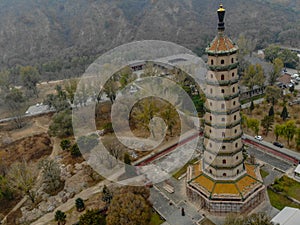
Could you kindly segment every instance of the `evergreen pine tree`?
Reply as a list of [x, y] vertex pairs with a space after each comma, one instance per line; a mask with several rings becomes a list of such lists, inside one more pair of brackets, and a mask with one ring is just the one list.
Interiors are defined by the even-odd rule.
[[67, 139], [63, 139], [60, 144], [60, 146], [62, 149], [63, 150], [69, 150], [71, 146], [71, 141]]
[[250, 110], [251, 113], [253, 111], [255, 107], [253, 101], [251, 101]]
[[125, 153], [124, 156], [124, 163], [128, 165], [131, 165], [131, 161], [130, 157], [128, 153]]
[[287, 107], [285, 105], [284, 107], [281, 114], [281, 118], [285, 121], [288, 117], [289, 113], [288, 115]]
[[84, 210], [85, 208], [84, 202], [83, 199], [79, 198], [78, 197], [75, 201], [75, 205], [78, 212], [80, 212]]
[[112, 197], [113, 197], [111, 192], [110, 191], [105, 184], [102, 191], [102, 201], [103, 201], [108, 204], [111, 202]]
[[58, 225], [64, 225], [66, 222], [66, 214], [63, 212], [59, 210], [57, 212], [56, 210], [55, 217], [55, 221], [59, 222], [58, 223]]
[[272, 105], [269, 111], [269, 117], [274, 117], [274, 109], [273, 105]]

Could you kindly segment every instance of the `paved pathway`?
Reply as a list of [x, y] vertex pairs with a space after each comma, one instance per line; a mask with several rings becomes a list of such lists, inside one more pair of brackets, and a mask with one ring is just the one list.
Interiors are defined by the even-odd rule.
[[269, 173], [269, 175], [263, 178], [263, 181], [266, 186], [270, 185], [275, 182], [274, 181], [275, 179], [280, 177], [284, 174], [283, 173], [275, 169], [271, 165], [267, 164], [266, 164], [260, 168], [262, 169]]
[[[179, 181], [173, 178], [168, 181], [174, 188], [174, 192], [172, 195], [163, 189], [164, 182], [158, 184], [154, 186], [151, 190], [151, 194], [150, 199], [153, 204], [153, 206], [158, 213], [163, 217], [164, 217], [167, 223], [173, 225], [194, 225], [198, 222], [204, 219], [201, 213], [196, 209], [194, 205], [190, 204], [187, 200], [187, 197], [184, 190], [185, 188], [185, 181], [183, 180]], [[180, 209], [184, 208], [185, 215], [183, 217]]]

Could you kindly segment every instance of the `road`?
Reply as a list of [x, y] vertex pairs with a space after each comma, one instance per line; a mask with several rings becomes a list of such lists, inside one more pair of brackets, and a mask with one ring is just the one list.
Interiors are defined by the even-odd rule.
[[267, 152], [275, 157], [276, 157], [294, 164], [296, 165], [297, 164], [300, 162], [300, 155], [299, 153], [286, 148], [279, 148], [275, 146], [271, 143], [264, 141], [259, 141], [255, 139], [251, 136], [245, 134], [243, 135], [244, 139], [244, 143], [251, 146], [254, 146], [266, 152]]
[[[264, 178], [263, 179], [264, 183], [266, 186], [271, 185], [274, 181], [275, 179], [280, 177], [284, 174], [288, 174], [289, 175], [293, 170], [294, 162], [294, 158], [290, 157], [285, 156], [287, 155], [282, 155], [282, 152], [287, 151], [287, 149], [280, 149], [280, 152], [277, 152], [279, 149], [272, 144], [267, 142], [262, 142], [258, 141], [247, 135], [244, 136], [249, 137], [244, 140], [244, 141], [249, 147], [247, 150], [248, 153], [255, 156], [256, 159], [260, 161], [264, 164], [261, 168], [269, 173], [269, 175]], [[251, 143], [249, 146], [249, 141], [251, 139]]]
[[271, 154], [264, 151], [260, 149], [252, 147], [251, 147], [246, 151], [250, 154], [253, 155], [258, 159], [269, 164], [273, 167], [278, 169], [282, 171], [286, 171], [290, 169], [293, 165], [293, 164], [286, 161], [273, 156]]

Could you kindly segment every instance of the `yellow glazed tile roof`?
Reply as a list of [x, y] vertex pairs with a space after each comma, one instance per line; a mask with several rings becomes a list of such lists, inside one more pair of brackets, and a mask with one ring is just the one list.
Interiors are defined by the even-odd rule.
[[214, 186], [214, 182], [210, 179], [203, 175], [202, 175], [198, 177], [193, 181], [195, 182], [199, 185], [201, 186], [211, 193]]
[[196, 177], [200, 175], [201, 173], [202, 175], [201, 164], [200, 162], [199, 164], [197, 164], [193, 165], [193, 176]]
[[198, 186], [204, 190], [208, 191], [211, 196], [216, 197], [225, 197], [225, 196], [229, 197], [231, 196], [243, 198], [249, 193], [250, 193], [255, 186], [261, 184], [257, 179], [255, 171], [256, 166], [254, 165], [245, 164], [246, 171], [246, 175], [237, 180], [220, 181], [216, 181], [203, 173], [201, 169], [201, 162], [192, 166], [193, 168], [193, 173], [191, 182]]
[[251, 176], [255, 178], [257, 177], [255, 171], [255, 166], [253, 165], [245, 164], [245, 167], [248, 175], [249, 174]]
[[258, 182], [259, 181], [257, 181], [251, 177], [250, 176], [246, 176], [244, 177], [237, 182], [236, 184], [241, 193], [244, 193], [248, 191], [250, 187], [254, 186], [252, 185], [254, 184]]
[[230, 194], [233, 195], [238, 195], [239, 193], [239, 192], [236, 186], [234, 185], [236, 184], [230, 183], [217, 183], [215, 186], [213, 193], [213, 194], [222, 195]]

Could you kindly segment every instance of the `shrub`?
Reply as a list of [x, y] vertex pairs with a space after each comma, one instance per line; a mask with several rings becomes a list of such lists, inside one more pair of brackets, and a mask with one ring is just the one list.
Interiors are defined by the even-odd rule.
[[62, 149], [63, 150], [69, 150], [71, 146], [71, 141], [67, 139], [63, 139], [60, 144], [60, 146]]
[[71, 155], [74, 157], [80, 157], [81, 155], [80, 149], [79, 148], [76, 142], [73, 146], [72, 144], [71, 151]]
[[105, 218], [101, 215], [100, 211], [95, 209], [96, 210], [88, 210], [84, 215], [80, 216], [79, 223], [79, 225], [100, 225], [98, 224], [105, 225], [106, 223]]
[[85, 205], [83, 199], [79, 198], [78, 197], [75, 201], [75, 205], [78, 212], [80, 212], [84, 210], [85, 209]]
[[113, 133], [114, 132], [113, 127], [111, 122], [107, 123], [103, 126], [103, 128], [105, 131], [105, 133]]
[[53, 136], [61, 138], [68, 137], [73, 135], [72, 118], [72, 114], [69, 110], [65, 110], [58, 113], [53, 116], [52, 123], [50, 124], [48, 132], [50, 136]]
[[279, 184], [274, 184], [273, 187], [276, 192], [282, 192], [283, 191], [283, 187]]
[[43, 181], [46, 185], [45, 186], [45, 192], [49, 194], [54, 195], [59, 189], [63, 187], [63, 183], [64, 184], [60, 178], [61, 174], [61, 171], [59, 165], [56, 161], [52, 160], [44, 160], [39, 163], [40, 170], [41, 168]]
[[58, 225], [64, 225], [66, 222], [66, 214], [63, 212], [59, 210], [57, 212], [56, 210], [55, 217], [55, 221], [59, 222], [58, 223]]

